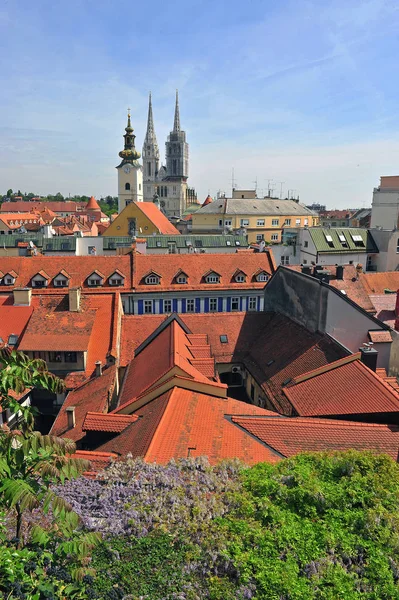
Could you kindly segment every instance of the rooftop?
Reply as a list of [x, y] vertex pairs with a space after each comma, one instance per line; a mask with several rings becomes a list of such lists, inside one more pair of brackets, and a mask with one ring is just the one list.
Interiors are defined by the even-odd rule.
[[200, 210], [195, 213], [196, 215], [207, 214], [226, 214], [249, 215], [260, 215], [258, 216], [270, 215], [317, 216], [317, 214], [303, 205], [292, 200], [272, 199], [239, 199], [223, 198], [202, 206]]
[[378, 249], [370, 233], [367, 229], [355, 228], [336, 228], [310, 227], [308, 230], [318, 253], [351, 253], [355, 252], [360, 253], [364, 252], [371, 253], [378, 253]]

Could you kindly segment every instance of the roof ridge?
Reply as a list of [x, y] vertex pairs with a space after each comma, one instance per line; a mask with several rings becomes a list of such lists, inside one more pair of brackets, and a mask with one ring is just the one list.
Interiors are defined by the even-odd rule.
[[[293, 379], [287, 387], [292, 387], [297, 384], [301, 383], [307, 380], [335, 369], [340, 367], [351, 362], [360, 361], [361, 354], [362, 353], [358, 352], [342, 358], [327, 364], [311, 371], [309, 371]], [[319, 344], [316, 344], [312, 347], [315, 347]]]
[[237, 419], [242, 420], [254, 419], [263, 420], [269, 420], [275, 422], [296, 423], [313, 425], [315, 423], [333, 427], [347, 427], [352, 428], [357, 427], [364, 428], [393, 428], [399, 430], [399, 424], [381, 423], [374, 423], [354, 421], [317, 417], [304, 417], [297, 416], [293, 418], [285, 415], [280, 415], [276, 413], [276, 417], [269, 415], [231, 415], [232, 421]]

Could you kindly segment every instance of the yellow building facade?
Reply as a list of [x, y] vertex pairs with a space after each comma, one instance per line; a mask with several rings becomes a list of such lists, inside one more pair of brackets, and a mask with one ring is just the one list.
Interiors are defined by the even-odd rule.
[[263, 240], [269, 243], [281, 243], [284, 229], [317, 226], [319, 222], [319, 216], [301, 204], [292, 200], [266, 199], [236, 199], [221, 198], [209, 203], [192, 215], [192, 233], [221, 233], [225, 231], [236, 231], [246, 229], [249, 243], [258, 243]]

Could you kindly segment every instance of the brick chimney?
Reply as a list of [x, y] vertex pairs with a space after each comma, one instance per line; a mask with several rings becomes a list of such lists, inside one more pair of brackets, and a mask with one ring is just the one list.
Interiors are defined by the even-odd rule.
[[370, 346], [364, 346], [358, 349], [361, 353], [361, 361], [368, 367], [375, 372], [376, 372], [377, 367], [378, 351]]
[[101, 361], [96, 361], [95, 364], [95, 369], [96, 377], [100, 377], [102, 374], [102, 366]]
[[22, 288], [14, 288], [13, 290], [14, 306], [30, 306], [31, 304], [31, 300], [32, 292], [31, 288], [24, 288], [20, 287]]
[[67, 424], [68, 430], [74, 428], [75, 426], [75, 406], [71, 406], [66, 408], [67, 420]]
[[72, 312], [78, 312], [80, 311], [81, 289], [80, 287], [76, 287], [74, 288], [70, 288], [69, 291], [69, 310]]

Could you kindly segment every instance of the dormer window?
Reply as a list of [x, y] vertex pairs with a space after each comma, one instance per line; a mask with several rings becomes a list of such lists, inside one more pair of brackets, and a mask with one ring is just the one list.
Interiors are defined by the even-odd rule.
[[10, 271], [9, 273], [6, 273], [3, 279], [3, 285], [13, 285], [15, 282], [17, 275], [14, 271]]
[[98, 287], [103, 285], [105, 277], [99, 272], [95, 271], [87, 278], [88, 286], [93, 287]]
[[123, 286], [124, 284], [124, 276], [121, 272], [117, 270], [109, 277], [109, 285], [114, 286]]
[[246, 280], [246, 274], [242, 271], [238, 270], [234, 273], [233, 277], [234, 281], [238, 283], [244, 283]]
[[32, 276], [32, 287], [39, 288], [47, 287], [49, 282], [50, 277], [48, 276], [46, 272], [42, 270], [37, 273], [33, 278]]
[[62, 270], [53, 280], [53, 285], [56, 287], [68, 287], [69, 285], [69, 280], [70, 278], [66, 271]]
[[212, 284], [216, 284], [220, 283], [220, 275], [217, 273], [212, 271], [205, 276], [205, 279], [206, 283]]
[[185, 275], [181, 275], [177, 277], [177, 283], [182, 284], [187, 284], [187, 277]]
[[174, 281], [178, 284], [182, 284], [184, 285], [188, 283], [188, 275], [184, 272], [181, 270], [179, 270], [176, 274], [174, 278]]
[[145, 276], [144, 280], [147, 285], [158, 285], [160, 282], [160, 275], [154, 272], [152, 272]]
[[268, 274], [265, 272], [261, 272], [256, 276], [256, 280], [259, 282], [267, 282], [269, 278]]

